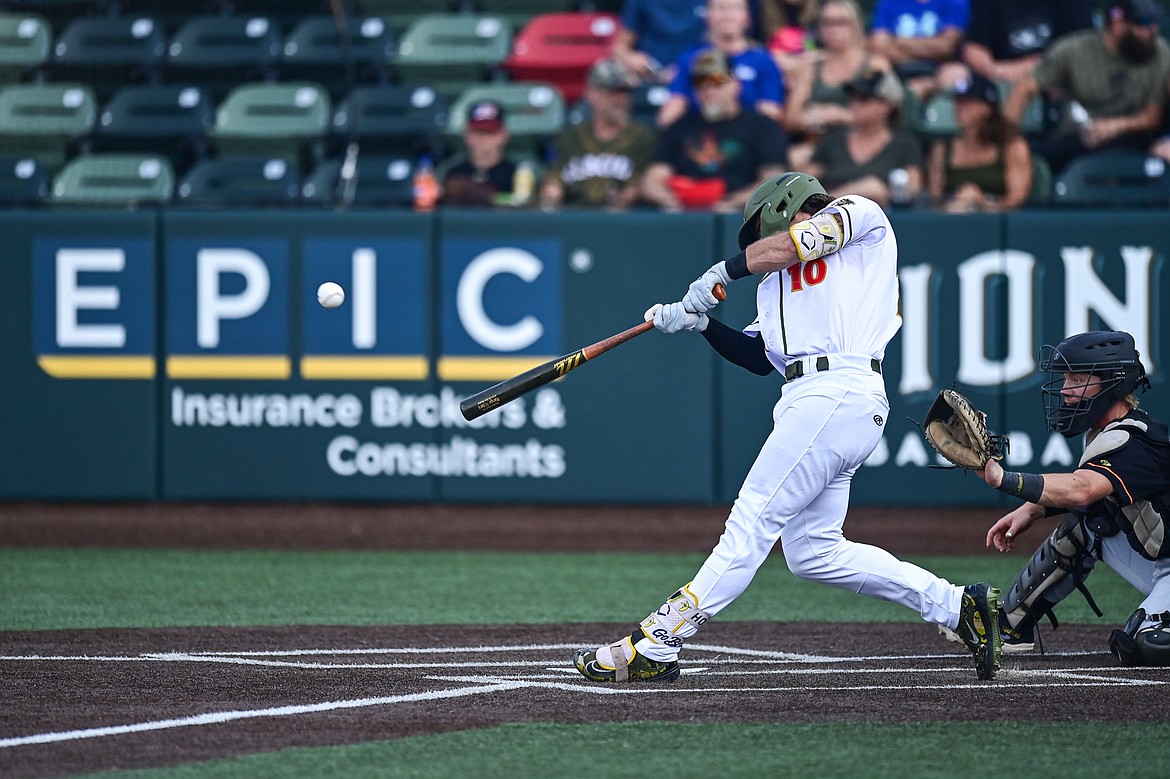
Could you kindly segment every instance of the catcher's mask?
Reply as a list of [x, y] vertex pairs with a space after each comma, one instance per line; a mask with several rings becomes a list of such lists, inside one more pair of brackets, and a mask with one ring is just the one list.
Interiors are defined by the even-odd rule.
[[[1131, 334], [1120, 331], [1093, 331], [1068, 337], [1054, 347], [1047, 345], [1041, 348], [1040, 370], [1048, 373], [1041, 390], [1049, 429], [1059, 432], [1067, 438], [1086, 432], [1114, 404], [1134, 391], [1140, 383], [1146, 390], [1150, 385]], [[1090, 398], [1083, 398], [1070, 405], [1062, 394], [1065, 373], [1089, 374], [1096, 378], [1097, 394]]]
[[769, 178], [756, 187], [744, 207], [744, 220], [738, 234], [738, 246], [743, 249], [760, 238], [788, 230], [800, 208], [812, 194], [828, 194], [817, 178], [807, 174], [796, 172], [788, 172]]

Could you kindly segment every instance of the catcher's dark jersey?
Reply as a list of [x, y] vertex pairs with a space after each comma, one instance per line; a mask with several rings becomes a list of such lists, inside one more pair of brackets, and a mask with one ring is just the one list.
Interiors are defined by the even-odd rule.
[[1110, 423], [1089, 442], [1086, 452], [1090, 456], [1079, 466], [1104, 475], [1113, 486], [1113, 493], [1098, 504], [1088, 507], [1090, 514], [1102, 514], [1112, 518], [1128, 538], [1134, 549], [1149, 559], [1170, 557], [1170, 540], [1167, 536], [1167, 523], [1170, 518], [1170, 447], [1166, 425], [1140, 410], [1133, 410], [1123, 418]]

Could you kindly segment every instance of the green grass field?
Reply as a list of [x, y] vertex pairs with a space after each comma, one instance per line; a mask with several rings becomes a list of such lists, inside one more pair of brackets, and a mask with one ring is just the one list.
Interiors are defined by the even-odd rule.
[[[1, 549], [0, 554], [0, 630], [41, 630], [70, 628], [325, 624], [334, 625], [591, 622], [636, 620], [694, 573], [702, 555], [204, 551]], [[925, 777], [991, 772], [1014, 760], [1023, 774], [1073, 779], [1106, 775], [1166, 777], [1170, 767], [1164, 748], [1170, 724], [1075, 724], [918, 725], [672, 724], [510, 725], [489, 729], [332, 748], [303, 749], [119, 775], [138, 777], [345, 777], [645, 776], [647, 772], [678, 777], [722, 776]], [[766, 564], [744, 596], [719, 616], [721, 620], [831, 621], [840, 623], [917, 622], [917, 616], [901, 608], [794, 579], [778, 556]], [[917, 562], [957, 583], [986, 579], [1006, 590], [1023, 562], [1022, 556], [913, 558]], [[1122, 622], [1140, 599], [1120, 578], [1104, 567], [1093, 575], [1092, 589], [1109, 625]], [[1063, 622], [1099, 622], [1079, 596], [1073, 596], [1060, 609]], [[625, 585], [616, 593], [610, 583], [619, 580]], [[1014, 758], [1001, 751], [1013, 744]]]

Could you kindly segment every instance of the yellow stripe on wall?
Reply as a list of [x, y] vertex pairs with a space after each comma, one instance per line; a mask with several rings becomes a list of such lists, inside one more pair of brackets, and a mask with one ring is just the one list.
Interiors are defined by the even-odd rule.
[[291, 375], [291, 361], [289, 357], [280, 355], [222, 356], [200, 355], [176, 355], [167, 358], [166, 367], [168, 377], [178, 379], [288, 379]]
[[510, 378], [556, 358], [552, 356], [527, 356], [525, 357], [443, 357], [438, 360], [437, 369], [439, 379], [447, 381], [474, 381], [501, 380]]
[[422, 356], [399, 357], [345, 356], [331, 356], [310, 355], [300, 358], [300, 375], [306, 379], [424, 380], [429, 377], [429, 360]]
[[47, 374], [56, 378], [70, 379], [77, 378], [100, 379], [153, 379], [156, 373], [156, 362], [152, 356], [74, 355], [42, 355], [37, 357], [38, 366]]

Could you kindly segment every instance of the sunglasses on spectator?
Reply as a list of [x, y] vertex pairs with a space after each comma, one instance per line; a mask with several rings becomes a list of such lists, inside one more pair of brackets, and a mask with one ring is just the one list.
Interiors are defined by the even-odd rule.
[[732, 80], [731, 77], [724, 75], [711, 75], [709, 76], [703, 76], [693, 79], [692, 84], [697, 88], [709, 85], [720, 86], [728, 83]]
[[819, 26], [846, 26], [852, 24], [852, 19], [845, 17], [821, 17], [819, 20]]

